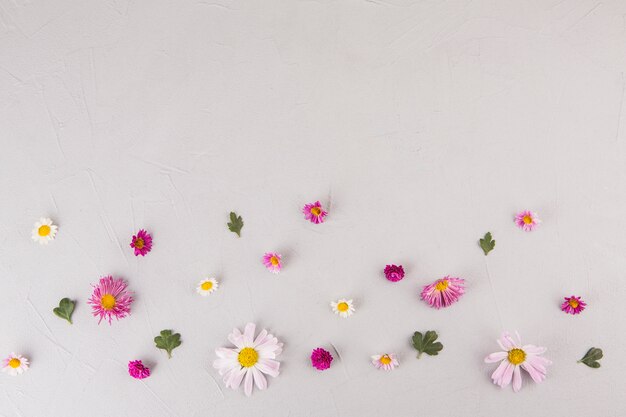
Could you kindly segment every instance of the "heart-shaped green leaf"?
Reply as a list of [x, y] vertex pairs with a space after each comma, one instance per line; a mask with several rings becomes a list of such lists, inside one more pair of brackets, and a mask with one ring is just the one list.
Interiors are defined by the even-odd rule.
[[598, 368], [602, 365], [597, 361], [603, 357], [603, 351], [599, 348], [592, 347], [578, 363], [583, 363], [588, 366], [592, 368]]
[[55, 307], [52, 312], [59, 317], [66, 320], [72, 325], [71, 317], [76, 303], [68, 298], [62, 298], [59, 303], [59, 307]]

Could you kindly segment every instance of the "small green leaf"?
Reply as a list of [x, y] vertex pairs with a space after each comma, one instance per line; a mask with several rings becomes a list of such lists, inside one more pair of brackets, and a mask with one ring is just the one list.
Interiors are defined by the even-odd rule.
[[59, 307], [55, 307], [52, 312], [59, 317], [66, 320], [72, 325], [71, 317], [76, 303], [68, 298], [62, 298], [59, 303]]
[[172, 355], [172, 350], [181, 345], [180, 334], [178, 333], [174, 333], [170, 330], [163, 330], [160, 332], [160, 336], [156, 336], [154, 339], [157, 348], [162, 349], [167, 351], [169, 359]]
[[412, 338], [414, 348], [418, 351], [418, 360], [424, 352], [425, 353], [432, 356], [436, 356], [443, 349], [443, 345], [439, 342], [434, 342], [439, 337], [435, 331], [428, 331], [424, 334], [416, 331]]
[[485, 255], [486, 256], [487, 256], [489, 252], [495, 248], [496, 241], [492, 240], [492, 236], [490, 232], [487, 232], [483, 238], [479, 240], [480, 247], [481, 247]]
[[230, 221], [227, 225], [230, 231], [235, 233], [240, 237], [240, 233], [244, 223], [241, 216], [236, 216], [238, 215], [234, 212], [230, 212]]
[[583, 363], [588, 366], [592, 368], [598, 368], [602, 365], [597, 361], [603, 357], [602, 349], [598, 348], [592, 347], [578, 363]]

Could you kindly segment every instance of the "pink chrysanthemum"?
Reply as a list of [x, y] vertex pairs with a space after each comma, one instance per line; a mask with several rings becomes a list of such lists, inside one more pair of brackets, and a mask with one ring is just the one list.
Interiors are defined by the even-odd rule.
[[281, 255], [277, 253], [265, 253], [262, 260], [267, 269], [271, 272], [277, 274], [279, 273], [282, 267], [281, 259]]
[[384, 272], [386, 279], [392, 282], [396, 282], [402, 280], [405, 274], [403, 267], [400, 265], [386, 265]]
[[317, 348], [312, 351], [311, 356], [311, 362], [312, 366], [319, 370], [325, 370], [330, 368], [331, 364], [334, 359], [330, 352], [322, 348]]
[[561, 306], [561, 310], [569, 314], [574, 314], [572, 315], [578, 314], [584, 310], [587, 304], [580, 298], [573, 295], [570, 297], [564, 297], [564, 301]]
[[120, 319], [125, 317], [130, 314], [130, 308], [131, 304], [134, 300], [131, 292], [127, 291], [127, 283], [122, 279], [115, 279], [109, 275], [100, 279], [98, 284], [93, 286], [94, 288], [92, 295], [88, 301], [88, 304], [92, 305], [92, 314], [99, 317], [99, 323], [104, 319], [109, 321], [110, 325], [113, 318]]
[[302, 210], [305, 216], [305, 219], [315, 224], [324, 223], [324, 217], [327, 216], [328, 212], [324, 211], [319, 200], [314, 203], [310, 203], [305, 205]]
[[150, 376], [150, 369], [143, 364], [141, 360], [136, 360], [132, 361], [129, 361], [128, 366], [128, 371], [131, 376], [136, 379], [142, 379], [146, 378]]
[[531, 231], [535, 229], [541, 222], [536, 213], [528, 210], [526, 210], [521, 212], [516, 215], [514, 221], [518, 227], [525, 231]]
[[134, 248], [134, 252], [135, 256], [144, 256], [151, 251], [152, 247], [152, 236], [146, 231], [144, 229], [140, 229], [137, 234], [138, 235], [133, 235], [132, 240], [130, 247]]
[[516, 342], [507, 331], [505, 332], [497, 342], [502, 350], [488, 355], [484, 360], [485, 363], [491, 363], [500, 362], [499, 366], [493, 373], [491, 377], [494, 384], [504, 388], [512, 382], [514, 392], [520, 391], [522, 384], [522, 378], [520, 368], [524, 369], [536, 383], [540, 383], [545, 379], [547, 371], [546, 367], [553, 363], [549, 360], [540, 356], [548, 349], [532, 345], [521, 345], [521, 339], [518, 333]]
[[437, 309], [447, 307], [458, 301], [465, 292], [464, 284], [466, 280], [459, 278], [455, 278], [447, 276], [423, 287], [421, 294], [421, 298], [431, 306]]
[[387, 371], [393, 370], [396, 367], [400, 365], [395, 354], [391, 353], [390, 354], [376, 355], [371, 356], [372, 363], [377, 369], [381, 369]]

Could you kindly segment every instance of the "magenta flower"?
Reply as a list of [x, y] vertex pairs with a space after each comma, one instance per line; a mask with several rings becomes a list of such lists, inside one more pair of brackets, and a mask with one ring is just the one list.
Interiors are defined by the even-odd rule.
[[322, 348], [317, 348], [312, 351], [311, 358], [311, 362], [312, 366], [321, 371], [330, 368], [332, 362], [334, 358], [331, 353]]
[[570, 297], [564, 297], [564, 301], [561, 306], [561, 310], [569, 314], [574, 314], [572, 315], [578, 314], [584, 310], [587, 304], [580, 298], [573, 295]]
[[314, 203], [310, 203], [305, 205], [302, 210], [305, 216], [305, 219], [315, 224], [324, 223], [324, 217], [327, 216], [328, 212], [324, 211], [319, 200]]
[[438, 309], [447, 307], [458, 301], [465, 292], [464, 286], [465, 280], [460, 278], [454, 278], [447, 276], [438, 280], [431, 284], [424, 286], [421, 295], [422, 300], [426, 301], [430, 306]]
[[535, 229], [541, 222], [536, 213], [531, 211], [526, 210], [521, 212], [516, 215], [514, 221], [518, 227], [525, 231], [531, 231]]
[[131, 292], [127, 291], [127, 283], [122, 279], [115, 279], [109, 275], [100, 279], [98, 285], [93, 285], [94, 290], [88, 302], [92, 307], [92, 313], [95, 317], [99, 316], [99, 325], [102, 319], [108, 320], [110, 325], [113, 317], [118, 320], [125, 317], [130, 314], [130, 308], [131, 304], [134, 300]]
[[131, 376], [136, 379], [142, 379], [146, 378], [150, 376], [150, 370], [148, 367], [144, 366], [141, 360], [136, 360], [134, 361], [129, 361], [128, 366], [128, 371]]
[[271, 253], [265, 253], [262, 259], [263, 263], [270, 272], [277, 274], [279, 273], [282, 267], [281, 259], [281, 255], [277, 253], [269, 252]]
[[400, 265], [386, 265], [384, 272], [386, 279], [392, 282], [396, 282], [402, 280], [405, 274], [403, 267]]
[[135, 256], [140, 256], [138, 255], [144, 256], [151, 251], [152, 247], [152, 236], [147, 232], [143, 229], [140, 229], [137, 234], [138, 235], [133, 235], [132, 240], [130, 247], [134, 248], [134, 252]]

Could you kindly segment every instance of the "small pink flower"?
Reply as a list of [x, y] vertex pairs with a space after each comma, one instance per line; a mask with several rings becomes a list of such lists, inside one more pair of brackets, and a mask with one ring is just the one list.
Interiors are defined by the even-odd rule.
[[324, 211], [319, 200], [314, 203], [310, 203], [305, 205], [302, 210], [305, 216], [305, 219], [315, 224], [324, 223], [324, 217], [327, 216], [328, 212]]
[[135, 256], [140, 256], [138, 255], [144, 256], [151, 251], [152, 247], [152, 238], [150, 234], [143, 229], [140, 229], [137, 234], [138, 235], [133, 235], [132, 240], [130, 247], [134, 248], [134, 252]]
[[281, 255], [277, 253], [269, 252], [271, 253], [265, 253], [262, 259], [263, 263], [270, 272], [277, 274], [279, 273], [282, 267], [281, 259]]
[[569, 314], [574, 314], [572, 315], [578, 314], [584, 310], [587, 304], [580, 298], [573, 295], [570, 297], [564, 297], [564, 301], [561, 306], [561, 310]]
[[531, 211], [526, 210], [521, 212], [516, 215], [514, 221], [518, 227], [525, 231], [531, 231], [535, 229], [541, 222], [536, 213]]
[[390, 354], [376, 355], [371, 356], [372, 363], [377, 369], [381, 369], [387, 371], [393, 370], [396, 367], [400, 365], [395, 354], [391, 353]]
[[104, 319], [109, 321], [110, 325], [113, 318], [120, 319], [125, 317], [130, 314], [130, 308], [131, 304], [134, 300], [131, 292], [127, 291], [127, 283], [122, 279], [115, 279], [109, 275], [100, 279], [98, 284], [94, 286], [94, 290], [88, 302], [92, 307], [92, 314], [99, 317], [99, 323]]
[[150, 376], [150, 370], [148, 367], [144, 366], [141, 360], [136, 360], [134, 361], [129, 361], [128, 366], [128, 371], [131, 376], [136, 379], [142, 379], [146, 378]]
[[324, 370], [329, 369], [334, 358], [331, 353], [322, 348], [317, 348], [312, 351], [311, 358], [311, 362], [312, 366], [319, 370]]
[[424, 286], [421, 295], [422, 300], [426, 301], [430, 306], [438, 309], [447, 307], [458, 301], [465, 292], [464, 284], [466, 280], [459, 278], [454, 278], [447, 276], [438, 280], [431, 284]]
[[384, 272], [386, 279], [392, 282], [396, 282], [402, 280], [405, 274], [403, 267], [400, 265], [386, 265]]

